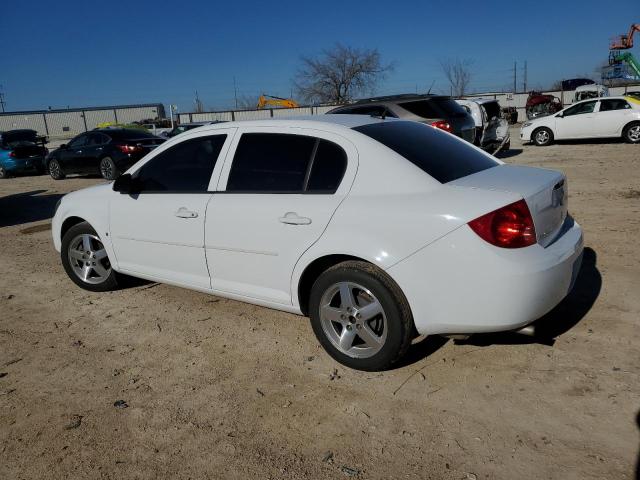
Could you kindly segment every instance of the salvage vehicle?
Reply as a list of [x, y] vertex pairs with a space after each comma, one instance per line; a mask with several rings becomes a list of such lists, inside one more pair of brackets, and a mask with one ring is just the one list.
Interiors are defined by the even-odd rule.
[[473, 144], [475, 137], [475, 122], [467, 112], [450, 97], [435, 95], [402, 94], [397, 95], [377, 97], [360, 100], [350, 105], [338, 107], [327, 112], [327, 114], [354, 114], [404, 119], [425, 123], [458, 136]]
[[562, 109], [562, 104], [559, 98], [549, 94], [543, 94], [539, 92], [533, 91], [530, 92], [526, 102], [525, 109], [527, 119], [530, 120], [536, 118], [554, 114]]
[[4, 132], [0, 132], [0, 179], [16, 174], [31, 173], [41, 174], [45, 173], [45, 165], [44, 160], [49, 151], [45, 146], [47, 141], [45, 136], [39, 136], [35, 130], [27, 129], [17, 129]]
[[609, 90], [606, 86], [599, 84], [591, 84], [580, 86], [575, 89], [573, 102], [576, 102], [593, 98], [605, 97], [609, 97]]
[[143, 158], [115, 181], [67, 194], [56, 206], [52, 227], [53, 241], [67, 275], [77, 286], [94, 292], [117, 289], [124, 274], [179, 286], [310, 317], [317, 340], [335, 360], [355, 369], [384, 370], [401, 358], [416, 335], [450, 335], [523, 329], [558, 304], [571, 289], [580, 265], [583, 243], [581, 227], [568, 215], [566, 177], [558, 171], [506, 164], [457, 137], [417, 122], [360, 115], [328, 115], [302, 118], [234, 122], [197, 128], [173, 138]]
[[530, 141], [539, 146], [546, 146], [552, 144], [554, 140], [620, 137], [630, 143], [640, 143], [640, 100], [630, 96], [621, 96], [581, 101], [553, 115], [528, 121], [522, 125], [520, 136], [523, 141]]
[[457, 99], [456, 102], [466, 109], [473, 119], [475, 123], [476, 130], [475, 135], [474, 144], [494, 154], [501, 150], [508, 150], [510, 147], [509, 123], [502, 117], [500, 103], [495, 99], [471, 98], [473, 99]]
[[113, 180], [122, 172], [126, 170], [149, 152], [166, 140], [139, 129], [103, 128], [83, 133], [75, 137], [67, 144], [63, 144], [46, 158], [46, 166], [52, 178], [56, 180], [64, 179], [68, 174], [98, 174], [108, 180]]

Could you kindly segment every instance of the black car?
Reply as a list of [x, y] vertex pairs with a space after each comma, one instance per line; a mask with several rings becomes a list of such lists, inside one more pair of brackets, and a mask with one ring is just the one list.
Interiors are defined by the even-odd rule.
[[136, 129], [107, 128], [105, 129], [97, 129], [78, 135], [67, 144], [62, 145], [48, 156], [46, 160], [46, 165], [52, 178], [57, 180], [62, 179], [69, 174], [99, 174], [108, 180], [113, 180], [122, 172], [126, 170], [150, 151], [165, 141], [145, 131]]
[[379, 117], [399, 118], [428, 124], [454, 134], [472, 143], [475, 138], [475, 123], [472, 117], [451, 97], [438, 95], [401, 94], [396, 95], [371, 98], [360, 100], [352, 104], [343, 106], [331, 110], [326, 114], [352, 114], [367, 115]]

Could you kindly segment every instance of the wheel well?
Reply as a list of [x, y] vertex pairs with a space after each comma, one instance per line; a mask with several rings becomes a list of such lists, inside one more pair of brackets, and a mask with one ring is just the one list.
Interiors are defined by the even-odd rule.
[[634, 125], [639, 124], [640, 124], [640, 121], [636, 120], [635, 120], [628, 123], [623, 127], [622, 132], [625, 132], [627, 128], [628, 128]]
[[65, 219], [62, 225], [61, 229], [60, 238], [62, 239], [68, 230], [75, 225], [80, 223], [85, 222], [85, 220], [79, 217], [72, 216]]
[[316, 259], [306, 267], [300, 278], [298, 285], [298, 298], [301, 310], [304, 315], [308, 315], [310, 295], [312, 287], [318, 277], [326, 270], [339, 263], [350, 260], [365, 261], [364, 259], [353, 256], [336, 254], [338, 255], [329, 255]]

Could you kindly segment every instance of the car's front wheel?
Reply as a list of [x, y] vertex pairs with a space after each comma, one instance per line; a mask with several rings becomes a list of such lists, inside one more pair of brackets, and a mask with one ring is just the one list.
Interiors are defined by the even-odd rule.
[[640, 122], [636, 122], [630, 124], [626, 126], [623, 132], [623, 139], [627, 142], [636, 144], [640, 143]]
[[118, 288], [117, 274], [112, 267], [103, 243], [93, 228], [87, 222], [82, 222], [71, 227], [62, 238], [61, 258], [64, 269], [72, 281], [82, 288], [91, 291], [107, 291]]
[[51, 177], [56, 180], [60, 180], [65, 178], [65, 174], [58, 160], [56, 159], [51, 159], [48, 165], [49, 172]]
[[532, 140], [536, 146], [547, 146], [553, 143], [554, 136], [552, 131], [549, 128], [543, 127], [535, 130], [532, 135]]
[[370, 264], [360, 261], [347, 261], [330, 268], [321, 274], [313, 285], [310, 300], [310, 314], [312, 327], [317, 338], [328, 353], [339, 362], [351, 368], [368, 371], [377, 371], [387, 369], [404, 355], [411, 342], [413, 331], [413, 321], [408, 303], [398, 286], [382, 271]]
[[109, 157], [104, 157], [100, 163], [100, 172], [103, 178], [107, 180], [114, 180], [118, 175], [118, 170], [116, 165], [114, 161]]

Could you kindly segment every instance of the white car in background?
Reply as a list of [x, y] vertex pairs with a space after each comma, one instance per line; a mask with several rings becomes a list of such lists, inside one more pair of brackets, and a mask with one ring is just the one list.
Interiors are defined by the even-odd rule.
[[618, 96], [579, 101], [555, 114], [527, 121], [522, 125], [520, 136], [523, 141], [530, 141], [539, 146], [548, 146], [555, 140], [620, 137], [630, 143], [640, 143], [640, 100], [630, 96]]
[[551, 310], [571, 289], [580, 265], [583, 246], [582, 229], [568, 214], [566, 177], [557, 171], [522, 166], [507, 165], [447, 132], [416, 122], [357, 115], [330, 115], [315, 117], [222, 123], [190, 130], [162, 144], [115, 181], [68, 194], [57, 204], [52, 226], [53, 242], [68, 275], [78, 286], [95, 292], [115, 289], [124, 274], [312, 317], [313, 332], [330, 355], [349, 367], [365, 370], [386, 369], [405, 353], [416, 334], [463, 334], [521, 329]]

